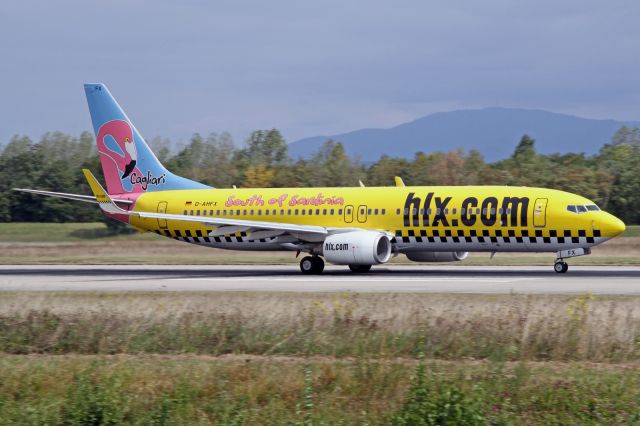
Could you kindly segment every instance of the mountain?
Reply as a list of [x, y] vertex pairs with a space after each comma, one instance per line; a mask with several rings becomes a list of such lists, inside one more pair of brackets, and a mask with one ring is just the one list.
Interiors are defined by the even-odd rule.
[[640, 127], [640, 122], [623, 122], [612, 120], [596, 120], [540, 110], [492, 107], [474, 110], [461, 110], [449, 112], [435, 113], [405, 124], [386, 129], [363, 129], [337, 135], [308, 137], [291, 143], [288, 150], [292, 156], [308, 158], [328, 139], [342, 142], [348, 154], [365, 162], [374, 162], [383, 154], [395, 157], [412, 158], [416, 152], [448, 151], [460, 148], [467, 150], [478, 149], [489, 163], [510, 156], [523, 134], [527, 134], [535, 139], [537, 151], [545, 154], [574, 152], [579, 153], [594, 154], [606, 143], [610, 142], [612, 136], [621, 126]]

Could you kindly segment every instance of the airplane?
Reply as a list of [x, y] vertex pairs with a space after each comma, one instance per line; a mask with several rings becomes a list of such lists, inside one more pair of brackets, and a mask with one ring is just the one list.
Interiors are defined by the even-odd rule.
[[623, 222], [588, 199], [568, 192], [543, 188], [502, 186], [405, 186], [401, 178], [396, 177], [396, 185], [388, 187], [365, 187], [361, 181], [358, 187], [287, 188], [215, 188], [173, 174], [162, 165], [104, 84], [93, 83], [84, 85], [106, 185], [106, 190], [88, 169], [83, 171], [94, 196], [18, 188], [14, 190], [97, 204], [108, 217], [128, 224], [139, 230], [190, 243], [223, 249], [243, 251], [288, 251], [307, 254], [300, 260], [300, 271], [305, 274], [321, 274], [326, 261], [338, 265], [346, 265], [354, 273], [364, 273], [398, 255], [403, 255], [414, 262], [451, 262], [464, 260], [470, 252], [544, 252], [555, 253], [554, 271], [565, 274], [568, 269], [567, 259], [592, 253], [591, 248], [619, 235], [626, 229]]

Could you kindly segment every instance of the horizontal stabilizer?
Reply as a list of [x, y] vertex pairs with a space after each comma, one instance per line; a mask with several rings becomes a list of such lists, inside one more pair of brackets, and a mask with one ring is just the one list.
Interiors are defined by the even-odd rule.
[[[47, 196], [78, 201], [94, 203], [98, 203], [95, 196], [76, 194], [57, 192], [39, 190], [22, 188], [14, 188], [11, 190], [15, 191]], [[133, 201], [129, 200], [113, 199], [115, 203], [128, 205], [133, 204]]]

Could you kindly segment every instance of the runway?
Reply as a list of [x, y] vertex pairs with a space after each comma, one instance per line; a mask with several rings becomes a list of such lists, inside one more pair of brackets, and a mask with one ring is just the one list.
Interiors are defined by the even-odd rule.
[[0, 267], [0, 291], [92, 291], [109, 292], [132, 291], [203, 291], [208, 292], [241, 291], [294, 292], [376, 292], [409, 293], [417, 292], [502, 294], [515, 293], [547, 294], [580, 293], [635, 295], [640, 294], [640, 267], [574, 267], [566, 274], [556, 274], [551, 267], [505, 267], [421, 266], [387, 265], [376, 267], [369, 274], [352, 274], [346, 267], [328, 266], [324, 274], [317, 276], [303, 276], [296, 265], [260, 266], [201, 266], [183, 265], [173, 266], [51, 265], [15, 266], [5, 265]]

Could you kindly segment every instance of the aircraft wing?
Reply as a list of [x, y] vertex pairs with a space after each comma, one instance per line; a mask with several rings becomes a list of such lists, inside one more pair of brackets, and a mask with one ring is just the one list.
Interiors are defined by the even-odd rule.
[[248, 232], [247, 241], [256, 240], [273, 236], [278, 238], [273, 242], [287, 244], [298, 242], [322, 242], [327, 234], [347, 232], [355, 229], [347, 228], [328, 228], [319, 226], [274, 222], [186, 215], [124, 210], [116, 205], [89, 170], [84, 168], [83, 172], [89, 183], [97, 201], [103, 210], [110, 213], [147, 218], [163, 219], [186, 222], [195, 222], [213, 226], [217, 228], [209, 236], [227, 235], [239, 232]]

